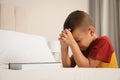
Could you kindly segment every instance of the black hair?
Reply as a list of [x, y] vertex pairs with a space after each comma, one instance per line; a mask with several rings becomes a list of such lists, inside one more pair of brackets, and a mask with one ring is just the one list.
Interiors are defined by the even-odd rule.
[[81, 27], [87, 27], [82, 25], [88, 25], [86, 26], [93, 25], [94, 27], [94, 24], [91, 18], [86, 12], [77, 10], [69, 14], [64, 23], [63, 28], [64, 29], [71, 29], [71, 32], [75, 30], [76, 28], [77, 27], [81, 25], [83, 26]]

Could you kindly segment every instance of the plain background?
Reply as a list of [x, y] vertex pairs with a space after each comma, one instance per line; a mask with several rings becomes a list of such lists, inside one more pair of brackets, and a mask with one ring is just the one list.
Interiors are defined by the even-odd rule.
[[59, 34], [61, 31], [63, 27], [64, 22], [66, 18], [72, 11], [77, 10], [83, 10], [88, 13], [89, 13], [89, 0], [0, 0], [1, 3], [13, 5], [17, 7], [25, 8], [27, 11], [27, 25], [25, 29], [27, 28], [27, 31], [25, 32], [29, 33], [42, 36], [47, 37], [45, 38], [49, 41], [54, 41], [58, 39], [59, 35]]

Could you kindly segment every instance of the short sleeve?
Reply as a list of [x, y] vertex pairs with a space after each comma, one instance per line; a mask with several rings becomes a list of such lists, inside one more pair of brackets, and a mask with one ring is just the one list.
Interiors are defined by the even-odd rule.
[[95, 41], [95, 44], [94, 42], [89, 51], [89, 53], [88, 57], [94, 58], [102, 61], [105, 62], [109, 63], [111, 59], [112, 54], [114, 51], [113, 47], [112, 46], [110, 41], [106, 39], [99, 39]]

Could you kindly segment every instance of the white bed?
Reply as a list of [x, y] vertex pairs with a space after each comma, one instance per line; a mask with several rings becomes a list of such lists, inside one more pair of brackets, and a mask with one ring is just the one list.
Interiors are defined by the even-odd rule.
[[[49, 48], [48, 49], [48, 45], [46, 39], [43, 37], [34, 35], [26, 34], [18, 32], [5, 30], [0, 30], [0, 64], [18, 63], [35, 63], [39, 64], [37, 63], [55, 62], [55, 60]], [[49, 66], [47, 67], [50, 67], [50, 65], [53, 67], [55, 67], [51, 64], [48, 64]], [[41, 64], [44, 65], [45, 65], [46, 64]], [[46, 66], [42, 66], [44, 67]]]

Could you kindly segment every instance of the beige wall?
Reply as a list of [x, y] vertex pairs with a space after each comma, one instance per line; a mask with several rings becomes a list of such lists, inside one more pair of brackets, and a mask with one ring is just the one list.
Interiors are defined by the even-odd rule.
[[38, 34], [36, 35], [41, 35], [47, 38], [48, 42], [49, 41], [57, 40], [59, 34], [62, 29], [63, 24], [65, 20], [65, 19], [71, 11], [78, 10], [83, 10], [87, 12], [89, 11], [89, 4], [88, 6], [89, 1], [87, 0], [1, 0], [1, 3], [10, 4], [14, 5], [18, 7], [22, 7], [26, 9], [28, 14], [27, 15], [28, 19], [27, 19], [28, 21], [27, 26], [28, 24], [27, 29], [27, 33]]

